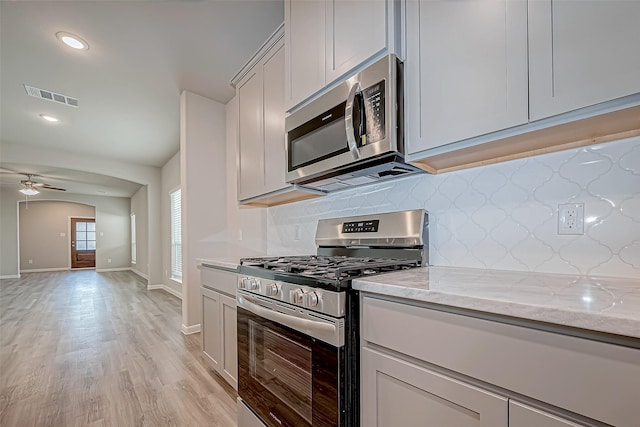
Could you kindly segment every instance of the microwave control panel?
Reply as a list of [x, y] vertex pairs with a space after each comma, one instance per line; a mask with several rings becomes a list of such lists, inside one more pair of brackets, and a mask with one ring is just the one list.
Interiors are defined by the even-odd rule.
[[346, 234], [349, 233], [374, 232], [378, 232], [379, 224], [379, 220], [364, 220], [366, 221], [348, 222], [343, 223], [342, 232]]
[[367, 132], [365, 145], [371, 143], [383, 140], [386, 136], [385, 127], [385, 81], [383, 80], [376, 84], [368, 87], [362, 90], [362, 94], [364, 99], [365, 115]]

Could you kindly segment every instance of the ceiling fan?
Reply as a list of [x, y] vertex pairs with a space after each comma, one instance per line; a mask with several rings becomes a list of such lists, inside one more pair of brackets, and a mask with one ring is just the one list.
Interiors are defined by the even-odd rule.
[[66, 189], [62, 188], [55, 187], [49, 184], [42, 182], [35, 181], [31, 178], [38, 175], [25, 173], [21, 173], [19, 174], [27, 176], [27, 179], [19, 181], [23, 187], [18, 191], [28, 196], [37, 195], [40, 191], [37, 189], [42, 189], [62, 191], [66, 191]]

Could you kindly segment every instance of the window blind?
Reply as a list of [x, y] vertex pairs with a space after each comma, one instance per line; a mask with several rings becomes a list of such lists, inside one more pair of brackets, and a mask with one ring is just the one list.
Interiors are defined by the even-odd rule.
[[171, 217], [171, 278], [175, 280], [181, 281], [182, 277], [182, 234], [181, 211], [181, 191], [180, 189], [170, 193]]
[[136, 263], [137, 246], [136, 245], [136, 218], [135, 214], [132, 214], [131, 217], [131, 261], [132, 263]]

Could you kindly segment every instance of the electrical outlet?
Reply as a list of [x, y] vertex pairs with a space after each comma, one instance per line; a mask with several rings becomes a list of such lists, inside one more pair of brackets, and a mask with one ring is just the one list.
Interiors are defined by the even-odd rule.
[[584, 204], [562, 204], [558, 206], [558, 235], [580, 235], [584, 234]]
[[243, 239], [243, 231], [242, 229], [238, 229], [238, 241], [242, 241]]
[[109, 264], [113, 261], [112, 260], [111, 258], [108, 258], [108, 262]]
[[28, 262], [28, 264], [33, 264], [33, 260], [29, 259]]
[[60, 237], [65, 237], [66, 235], [66, 233], [62, 232], [59, 233]]
[[301, 226], [299, 225], [295, 225], [294, 232], [294, 240], [299, 241], [301, 238]]

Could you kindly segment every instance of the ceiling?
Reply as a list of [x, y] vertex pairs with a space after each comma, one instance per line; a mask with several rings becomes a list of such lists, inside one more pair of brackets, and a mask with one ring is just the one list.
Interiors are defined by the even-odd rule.
[[[3, 187], [13, 188], [17, 191], [23, 187], [20, 182], [29, 178], [24, 174], [33, 174], [30, 181], [48, 184], [53, 187], [65, 189], [67, 193], [112, 197], [132, 197], [142, 185], [136, 183], [108, 176], [54, 167], [47, 167], [10, 163], [0, 163], [0, 181]], [[58, 195], [62, 192], [55, 190], [50, 190], [37, 187], [41, 194], [37, 197], [42, 198], [52, 195]]]
[[[162, 0], [42, 1], [0, 1], [0, 142], [21, 146], [54, 150], [148, 166], [160, 167], [179, 150], [179, 93], [186, 90], [226, 104], [235, 94], [228, 82], [283, 20], [283, 0]], [[24, 84], [78, 99], [78, 108], [28, 96]], [[76, 34], [88, 42], [89, 50], [75, 51], [61, 43], [54, 35], [60, 31]], [[48, 114], [60, 119], [60, 123], [50, 124], [41, 119], [40, 114]], [[80, 175], [73, 177], [74, 169], [71, 164], [62, 176], [78, 181]], [[28, 171], [29, 165], [15, 165], [18, 171]], [[46, 176], [51, 171], [41, 167], [36, 172]], [[81, 175], [90, 184], [91, 176]], [[103, 179], [97, 175], [96, 185]]]

